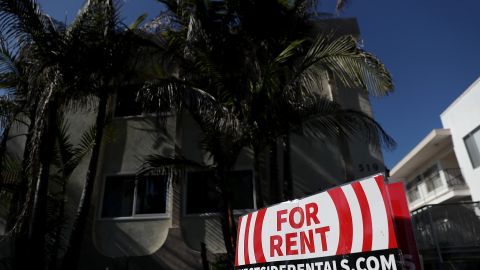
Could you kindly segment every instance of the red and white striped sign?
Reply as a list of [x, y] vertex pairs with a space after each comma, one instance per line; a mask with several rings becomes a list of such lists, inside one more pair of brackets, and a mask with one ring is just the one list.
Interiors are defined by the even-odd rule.
[[235, 266], [255, 265], [272, 262], [299, 260], [356, 253], [361, 253], [384, 250], [396, 249], [397, 245], [390, 206], [383, 175], [375, 175], [369, 178], [342, 186], [298, 200], [290, 201], [259, 210], [241, 217], [238, 223], [238, 230]]

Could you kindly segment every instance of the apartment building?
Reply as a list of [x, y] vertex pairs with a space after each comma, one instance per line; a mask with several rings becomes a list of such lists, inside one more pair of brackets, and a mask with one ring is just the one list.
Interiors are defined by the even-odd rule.
[[[165, 128], [159, 130], [155, 115], [142, 113], [134, 106], [132, 97], [118, 95], [112, 103], [111, 138], [103, 142], [88, 228], [83, 245], [80, 269], [202, 269], [201, 252], [203, 246], [210, 259], [225, 252], [218, 206], [218, 197], [210, 171], [190, 169], [175, 175], [152, 175], [140, 177], [135, 176], [142, 164], [142, 158], [150, 154], [172, 157], [180, 155], [190, 160], [209, 164], [209, 156], [200, 147], [201, 130], [189, 113], [167, 115]], [[349, 141], [348, 147], [335, 140], [312, 140], [291, 133], [291, 161], [294, 197], [302, 197], [348, 181], [384, 171], [383, 158], [379, 147], [360, 141]], [[228, 176], [235, 190], [232, 200], [235, 215], [239, 216], [257, 208], [255, 182], [253, 178], [253, 152], [244, 148], [232, 171]], [[323, 93], [339, 103], [343, 108], [359, 110], [372, 115], [368, 93], [361, 89], [347, 89], [336, 82], [334, 77], [324, 81]], [[70, 219], [74, 215], [82, 189], [88, 164], [87, 159], [76, 168], [68, 183], [67, 190], [68, 198], [67, 209]], [[94, 115], [80, 112], [69, 114], [72, 141], [79, 142], [82, 133], [94, 122]], [[359, 37], [358, 25], [355, 19], [337, 19], [324, 22], [318, 27], [333, 27], [339, 35], [348, 33]], [[267, 164], [263, 165], [266, 181], [261, 183], [262, 191], [268, 196], [271, 185], [267, 171], [269, 159], [265, 159]], [[24, 140], [20, 137], [9, 141], [10, 149], [23, 149]], [[279, 168], [283, 165], [279, 156]]]
[[440, 115], [443, 128], [433, 130], [400, 161], [394, 167], [390, 173], [392, 181], [405, 181], [410, 210], [414, 210], [428, 204], [436, 204], [446, 202], [471, 201], [480, 201], [480, 108], [477, 103], [480, 98], [480, 79], [478, 79], [466, 90]]
[[456, 156], [462, 170], [462, 173], [470, 189], [472, 200], [476, 201], [480, 201], [480, 108], [479, 104], [480, 96], [480, 77], [469, 87], [440, 115], [443, 127], [450, 129], [451, 134]]
[[464, 200], [468, 200], [470, 196], [470, 191], [464, 179], [454, 151], [450, 129], [434, 129], [399, 162], [394, 166], [390, 172], [390, 181], [405, 181], [406, 185], [409, 207], [411, 211], [429, 204], [435, 204], [443, 202], [452, 202]]

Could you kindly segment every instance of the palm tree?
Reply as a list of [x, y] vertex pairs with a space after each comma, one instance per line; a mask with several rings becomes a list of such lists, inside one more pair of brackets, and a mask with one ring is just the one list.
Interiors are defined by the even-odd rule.
[[[346, 85], [367, 88], [381, 94], [388, 93], [392, 88], [390, 75], [376, 58], [358, 48], [353, 37], [336, 38], [328, 33], [322, 33], [314, 38], [310, 32], [314, 27], [304, 1], [296, 1], [291, 5], [278, 1], [221, 1], [217, 2], [177, 1], [161, 1], [169, 7], [166, 20], [174, 23], [164, 29], [163, 38], [168, 40], [167, 44], [174, 44], [172, 53], [171, 47], [161, 49], [174, 59], [179, 75], [162, 78], [148, 87], [157, 91], [154, 97], [163, 100], [164, 109], [173, 103], [180, 102], [187, 105], [201, 97], [207, 96], [223, 109], [218, 112], [229, 112], [232, 116], [228, 117], [239, 136], [235, 141], [241, 142], [241, 146], [249, 145], [253, 150], [257, 184], [257, 204], [263, 206], [259, 169], [260, 152], [280, 136], [287, 136], [292, 129], [306, 132], [297, 126], [308, 122], [317, 123], [307, 125], [309, 134], [317, 138], [327, 135], [335, 137], [340, 134], [350, 138], [356, 134], [366, 134], [369, 139], [384, 138], [387, 146], [393, 143], [373, 119], [362, 113], [342, 110], [334, 102], [327, 102], [314, 94], [325, 77], [321, 75], [327, 71], [335, 74]], [[220, 161], [223, 153], [216, 151], [214, 145], [226, 147], [231, 146], [217, 142], [205, 149]], [[271, 11], [272, 7], [277, 10], [278, 19], [265, 18], [263, 11]], [[287, 26], [284, 31], [282, 27], [266, 27], [276, 22]], [[235, 241], [224, 235], [226, 247]], [[294, 118], [281, 115], [286, 111], [291, 112]], [[321, 102], [322, 107], [315, 106], [314, 102]]]
[[[33, 50], [26, 49], [26, 47], [14, 48], [19, 44], [13, 44], [12, 40], [6, 36], [0, 35], [1, 50], [0, 53], [0, 85], [6, 91], [2, 99], [2, 113], [3, 141], [2, 157], [5, 157], [6, 143], [11, 131], [17, 132], [14, 126], [23, 125], [27, 126], [25, 145], [21, 166], [12, 191], [13, 195], [8, 212], [7, 229], [12, 233], [15, 244], [16, 255], [24, 252], [27, 246], [26, 242], [26, 238], [28, 230], [28, 219], [31, 210], [35, 188], [34, 187], [34, 181], [30, 177], [38, 172], [38, 166], [34, 166], [31, 154], [37, 109], [37, 107], [40, 97], [40, 89], [44, 87], [44, 83], [42, 80], [43, 73], [41, 61], [42, 57], [35, 57]], [[21, 264], [25, 263], [25, 259], [16, 257], [15, 262]], [[2, 18], [9, 16], [2, 12]], [[5, 179], [4, 177], [4, 182], [15, 178]], [[2, 166], [2, 172], [6, 169]], [[32, 46], [28, 43], [28, 47]]]
[[[95, 137], [82, 193], [72, 229], [68, 246], [61, 269], [73, 269], [77, 266], [84, 234], [92, 201], [92, 196], [97, 170], [104, 129], [107, 119], [108, 101], [120, 86], [129, 83], [137, 66], [136, 55], [144, 40], [135, 29], [125, 27], [119, 19], [117, 8], [112, 0], [87, 1], [82, 11], [72, 25], [68, 36], [74, 39], [81, 39], [84, 47], [81, 55], [86, 55], [83, 59], [76, 64], [84, 68], [83, 72], [87, 77], [86, 81], [79, 84], [89, 86], [87, 95], [94, 95], [98, 101], [95, 125]], [[139, 25], [141, 17], [131, 27], [135, 27]]]
[[65, 41], [63, 37], [63, 27], [41, 12], [36, 2], [24, 0], [20, 1], [6, 0], [0, 2], [0, 22], [7, 27], [2, 29], [7, 39], [15, 40], [20, 51], [33, 58], [39, 65], [38, 72], [34, 75], [41, 75], [33, 79], [39, 87], [35, 100], [35, 117], [29, 120], [33, 126], [29, 148], [29, 159], [34, 173], [31, 186], [35, 183], [35, 198], [32, 205], [32, 215], [28, 237], [30, 242], [28, 255], [33, 259], [28, 262], [38, 265], [43, 265], [44, 236], [45, 230], [48, 187], [51, 160], [53, 149], [57, 117], [57, 112], [66, 96], [62, 90], [63, 78], [63, 70], [68, 70], [68, 61], [65, 56]]
[[[347, 37], [335, 38], [334, 33], [324, 32], [317, 36], [318, 32], [317, 21], [321, 18], [316, 14], [315, 7], [318, 1], [273, 1], [221, 1], [226, 5], [222, 13], [226, 19], [232, 19], [230, 24], [238, 28], [235, 30], [252, 42], [248, 42], [246, 50], [254, 54], [244, 57], [253, 61], [248, 68], [254, 76], [250, 91], [238, 91], [242, 93], [252, 93], [246, 97], [239, 97], [248, 99], [247, 104], [258, 104], [257, 108], [252, 108], [255, 113], [250, 121], [252, 128], [260, 130], [259, 136], [266, 135], [266, 141], [259, 142], [255, 136], [253, 148], [262, 151], [260, 146], [267, 142], [274, 143], [267, 137], [276, 138], [267, 132], [270, 121], [268, 117], [269, 111], [262, 111], [263, 108], [272, 108], [271, 104], [263, 106], [269, 100], [278, 100], [279, 96], [275, 96], [274, 92], [286, 91], [284, 86], [298, 88], [299, 83], [308, 88], [307, 93], [322, 85], [318, 82], [330, 79], [324, 74], [333, 74], [341, 80], [345, 85], [365, 88], [375, 94], [382, 95], [386, 94], [393, 89], [390, 76], [381, 63], [373, 56], [359, 49], [353, 37]], [[312, 48], [308, 51], [310, 60], [302, 63], [293, 63], [294, 72], [290, 71], [291, 65], [284, 63], [275, 63], [276, 57], [281, 61], [306, 53], [309, 47]], [[337, 1], [337, 9], [343, 8], [348, 1]], [[234, 42], [235, 46], [244, 48], [246, 44], [239, 42]], [[263, 196], [258, 193], [257, 202], [262, 205]], [[285, 145], [289, 146], [289, 135], [285, 134]], [[289, 162], [288, 147], [284, 161]], [[261, 185], [257, 184], [257, 191], [261, 192]], [[222, 41], [221, 47], [230, 43]], [[283, 174], [287, 177], [291, 174], [287, 171]], [[283, 166], [288, 171], [290, 166]], [[242, 65], [236, 63], [240, 70]], [[286, 184], [291, 186], [291, 180]], [[259, 153], [254, 156], [260, 158]], [[301, 75], [299, 78], [291, 77]], [[283, 64], [283, 69], [278, 67]], [[258, 169], [259, 160], [256, 164]], [[268, 17], [263, 15], [269, 13]]]
[[117, 35], [119, 29], [118, 17], [111, 1], [88, 1], [83, 11], [68, 28], [43, 14], [35, 1], [27, 0], [1, 0], [0, 5], [0, 22], [7, 27], [2, 29], [8, 39], [16, 41], [21, 52], [39, 63], [37, 76], [29, 81], [33, 81], [39, 86], [34, 105], [34, 116], [31, 120], [32, 128], [30, 143], [26, 145], [29, 149], [29, 158], [33, 172], [39, 172], [33, 174], [36, 181], [35, 198], [29, 232], [31, 256], [36, 259], [30, 261], [42, 266], [43, 254], [38, 250], [44, 250], [44, 237], [50, 164], [51, 166], [56, 132], [57, 112], [72, 104], [83, 106], [91, 104], [88, 100], [96, 96], [99, 102], [97, 118], [96, 143], [93, 151], [86, 183], [72, 236], [71, 244], [73, 252], [67, 252], [68, 258], [78, 249], [79, 236], [83, 230], [89, 207], [91, 193], [106, 114], [107, 101], [113, 87], [112, 80], [118, 73], [118, 68], [123, 68], [127, 53], [132, 48]]
[[[36, 99], [35, 94], [29, 90], [35, 87], [33, 78], [39, 64], [31, 57], [28, 50], [21, 53], [13, 53], [7, 41], [1, 38], [0, 63], [1, 68], [0, 83], [6, 94], [0, 99], [1, 105], [1, 114], [2, 126], [7, 127], [3, 130], [0, 156], [1, 176], [0, 188], [9, 192], [1, 192], [2, 196], [13, 194], [9, 197], [8, 224], [7, 230], [14, 235], [16, 257], [24, 255], [24, 237], [26, 233], [26, 221], [31, 204], [29, 203], [31, 195], [27, 195], [27, 185], [29, 190], [28, 194], [32, 194], [32, 187], [29, 180], [30, 170], [29, 147], [33, 128], [32, 121], [35, 117], [35, 110], [28, 109], [30, 99]], [[69, 141], [66, 125], [62, 120], [62, 124], [57, 124], [54, 147], [53, 172], [49, 177], [51, 182], [48, 194], [48, 213], [47, 224], [56, 226], [48, 226], [49, 230], [46, 236], [49, 244], [48, 255], [53, 266], [56, 260], [61, 238], [60, 232], [64, 223], [64, 200], [65, 186], [69, 176], [82, 159], [89, 151], [91, 147], [94, 129], [90, 129], [83, 135], [80, 146], [73, 146]], [[27, 136], [22, 160], [13, 157], [7, 150], [6, 144], [10, 136]], [[25, 134], [18, 134], [18, 125], [24, 125], [29, 128]], [[53, 184], [59, 184], [59, 191], [49, 191]], [[14, 261], [17, 268], [23, 266], [18, 262], [26, 259], [22, 258]], [[57, 207], [52, 208], [52, 204]]]
[[[334, 72], [345, 84], [366, 86], [370, 84], [383, 87], [382, 83], [388, 82], [389, 78], [376, 60], [360, 50], [347, 39], [338, 41], [322, 36], [315, 40], [295, 39], [279, 30], [265, 36], [268, 27], [257, 29], [261, 16], [249, 14], [249, 8], [258, 2], [246, 1], [205, 2], [201, 1], [164, 1], [176, 15], [176, 21], [166, 36], [173, 44], [182, 44], [174, 50], [162, 50], [163, 57], [168, 54], [177, 61], [179, 75], [160, 78], [146, 86], [160, 91], [150, 97], [157, 97], [167, 101], [167, 108], [187, 109], [208, 133], [204, 145], [215, 161], [218, 181], [222, 191], [225, 240], [228, 253], [232, 255], [235, 227], [229, 197], [229, 188], [226, 181], [226, 172], [231, 169], [240, 151], [247, 143], [255, 150], [255, 174], [259, 175], [259, 157], [264, 145], [271, 144], [272, 140], [288, 131], [277, 127], [295, 127], [295, 123], [283, 122], [273, 117], [277, 114], [276, 102], [284, 99], [283, 106], [292, 106], [293, 110], [312, 96], [312, 86], [318, 85], [318, 72], [326, 70]], [[128, 38], [130, 32], [121, 30], [112, 1], [89, 1], [75, 22], [70, 27], [65, 28], [43, 15], [34, 1], [6, 1], [0, 1], [0, 20], [10, 26], [10, 37], [20, 37], [21, 44], [42, 64], [39, 68], [41, 91], [35, 101], [35, 114], [32, 118], [31, 159], [39, 172], [30, 235], [33, 242], [32, 249], [43, 250], [44, 243], [45, 219], [48, 185], [57, 129], [57, 111], [74, 98], [96, 96], [98, 101], [98, 110], [96, 118], [95, 143], [93, 148], [85, 185], [63, 267], [69, 270], [76, 265], [89, 209], [107, 111], [108, 99], [118, 81], [126, 79], [116, 67], [124, 67], [132, 45]], [[309, 25], [303, 20], [307, 13], [298, 12], [306, 1], [297, 1], [291, 6], [279, 1], [258, 4], [259, 11], [274, 7], [278, 10], [276, 21], [281, 22], [283, 12], [296, 19], [299, 25]], [[333, 129], [346, 134], [352, 124], [345, 128], [333, 125]], [[261, 207], [263, 200], [261, 190], [256, 197]], [[42, 262], [41, 253], [37, 252], [35, 261]], [[274, 41], [281, 37], [280, 47]], [[325, 113], [324, 108], [314, 113]], [[260, 177], [256, 177], [258, 190]], [[287, 69], [293, 66], [293, 73]]]
[[[257, 148], [262, 145], [272, 145], [281, 135], [285, 140], [285, 151], [287, 155], [284, 159], [287, 165], [283, 167], [289, 171], [289, 130], [291, 126], [289, 122], [289, 115], [282, 112], [292, 112], [290, 100], [295, 99], [299, 94], [308, 97], [317, 92], [322, 92], [321, 85], [330, 78], [325, 74], [335, 74], [345, 85], [369, 90], [378, 95], [383, 95], [389, 93], [393, 87], [390, 76], [382, 64], [374, 57], [358, 48], [354, 39], [348, 36], [336, 38], [331, 34], [320, 33], [307, 50], [301, 48], [308, 40], [295, 40], [272, 61], [267, 62], [267, 65], [259, 65], [262, 71], [258, 73], [266, 75], [261, 79], [263, 84], [258, 86], [263, 89], [249, 91], [253, 93], [259, 93], [251, 99], [262, 99], [259, 103], [251, 102], [253, 104], [260, 104], [251, 116], [252, 130], [256, 130], [256, 134], [252, 136], [252, 142], [257, 143]], [[366, 120], [349, 118], [350, 120], [359, 121], [364, 125], [357, 125], [357, 135], [364, 135], [375, 129], [374, 136], [366, 136], [370, 142], [381, 141], [387, 147], [394, 147], [394, 141], [388, 137], [377, 123], [367, 115], [356, 113], [357, 118], [361, 116]], [[292, 186], [290, 174], [287, 170], [284, 174], [290, 180], [286, 182], [286, 198], [291, 199]], [[302, 110], [306, 108], [295, 103], [297, 110]], [[336, 138], [343, 137], [347, 134], [337, 133]], [[316, 115], [322, 118], [322, 111], [318, 111]], [[345, 122], [344, 125], [352, 125], [352, 123]], [[353, 134], [349, 135], [346, 139], [351, 139]], [[351, 114], [353, 111], [344, 111]], [[340, 130], [342, 127], [334, 127]], [[344, 117], [344, 121], [349, 119]]]
[[56, 136], [54, 156], [52, 164], [54, 173], [50, 177], [49, 198], [48, 217], [47, 222], [49, 230], [46, 236], [47, 240], [46, 251], [49, 264], [49, 269], [58, 269], [58, 262], [60, 249], [65, 247], [64, 238], [62, 234], [67, 222], [66, 217], [65, 204], [67, 199], [66, 189], [69, 178], [80, 163], [86, 156], [90, 154], [94, 145], [94, 141], [96, 129], [94, 125], [87, 127], [81, 136], [78, 144], [73, 144], [70, 135], [70, 123], [61, 115], [57, 124], [57, 134]]

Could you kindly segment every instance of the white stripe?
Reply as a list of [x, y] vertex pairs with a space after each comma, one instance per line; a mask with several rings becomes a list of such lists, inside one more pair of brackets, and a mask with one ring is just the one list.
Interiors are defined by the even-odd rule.
[[253, 214], [252, 212], [252, 217], [251, 219], [249, 232], [248, 239], [248, 251], [250, 264], [256, 263], [255, 257], [254, 240], [254, 233], [255, 223], [258, 212], [254, 212]]
[[238, 234], [239, 234], [238, 239], [237, 247], [238, 251], [237, 253], [238, 255], [238, 265], [243, 265], [245, 264], [244, 251], [244, 241], [246, 224], [247, 216], [243, 216], [242, 219]]
[[383, 197], [377, 184], [373, 178], [368, 180], [362, 181], [361, 184], [365, 192], [367, 198], [371, 213], [372, 219], [372, 250], [378, 250], [387, 249], [388, 247], [389, 234], [387, 214]]
[[357, 198], [353, 188], [351, 185], [346, 185], [342, 187], [342, 188], [349, 205], [352, 217], [353, 235], [351, 253], [360, 252], [362, 251], [363, 243], [363, 223], [361, 209]]

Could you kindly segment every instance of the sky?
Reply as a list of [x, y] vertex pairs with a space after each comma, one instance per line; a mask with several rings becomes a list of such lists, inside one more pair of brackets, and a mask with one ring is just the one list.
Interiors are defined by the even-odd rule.
[[[399, 161], [433, 129], [441, 128], [440, 115], [448, 106], [480, 76], [480, 17], [477, 13], [480, 9], [480, 1], [476, 0], [351, 0], [346, 9], [337, 16], [344, 17], [357, 17], [365, 49], [374, 54], [384, 63], [394, 78], [395, 91], [387, 97], [371, 97], [375, 117], [383, 127], [398, 143], [397, 149], [384, 152], [385, 163], [390, 169]], [[40, 0], [39, 3], [44, 11], [60, 21], [69, 22], [74, 18], [82, 4], [83, 0]], [[151, 19], [161, 11], [161, 6], [156, 0], [124, 0], [121, 11], [122, 18], [127, 25], [131, 23], [141, 14], [147, 13]], [[322, 9], [331, 10], [335, 0], [322, 0]]]

